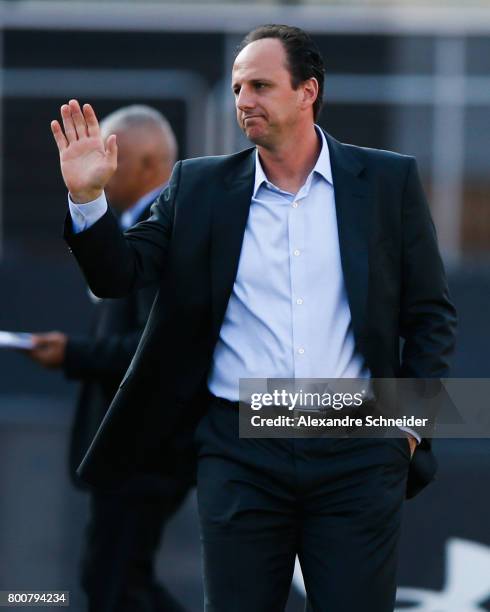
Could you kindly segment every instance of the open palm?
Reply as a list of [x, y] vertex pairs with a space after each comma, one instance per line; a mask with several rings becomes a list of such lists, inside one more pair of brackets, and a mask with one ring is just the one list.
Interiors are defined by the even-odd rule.
[[90, 201], [98, 197], [117, 167], [117, 148], [115, 135], [110, 135], [105, 144], [102, 137], [98, 121], [92, 108], [89, 104], [85, 104], [82, 111], [77, 100], [71, 100], [60, 108], [63, 127], [56, 120], [51, 123], [51, 129], [59, 151], [62, 175], [65, 183], [74, 201], [82, 203]]

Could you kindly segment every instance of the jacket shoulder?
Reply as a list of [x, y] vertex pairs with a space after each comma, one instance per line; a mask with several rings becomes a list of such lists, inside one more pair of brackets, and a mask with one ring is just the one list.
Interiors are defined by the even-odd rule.
[[416, 159], [412, 156], [389, 150], [378, 149], [342, 143], [342, 146], [367, 166], [376, 164], [387, 165], [406, 166]]
[[351, 159], [350, 166], [362, 170], [375, 181], [387, 186], [391, 186], [397, 188], [405, 185], [411, 168], [416, 168], [416, 161], [413, 156], [402, 154], [394, 151], [364, 147], [350, 144], [338, 143], [343, 153], [344, 159]]
[[187, 159], [182, 161], [182, 170], [188, 173], [193, 172], [212, 171], [214, 170], [218, 172], [222, 171], [226, 171], [244, 161], [255, 151], [255, 147], [250, 147], [239, 152], [227, 155], [206, 156]]

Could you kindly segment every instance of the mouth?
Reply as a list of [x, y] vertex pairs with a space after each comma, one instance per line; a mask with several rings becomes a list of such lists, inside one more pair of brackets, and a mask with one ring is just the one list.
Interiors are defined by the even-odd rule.
[[258, 115], [254, 115], [250, 116], [247, 116], [243, 118], [243, 122], [244, 122], [250, 119], [258, 119], [263, 118], [262, 116]]

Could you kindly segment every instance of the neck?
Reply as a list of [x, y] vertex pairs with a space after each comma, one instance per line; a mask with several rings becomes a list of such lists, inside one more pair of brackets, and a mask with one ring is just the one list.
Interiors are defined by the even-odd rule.
[[309, 124], [306, 129], [297, 130], [286, 140], [281, 142], [278, 146], [273, 148], [257, 147], [265, 174], [269, 180], [280, 189], [296, 194], [316, 164], [321, 148], [321, 144], [313, 124]]
[[142, 198], [151, 192], [165, 184], [169, 180], [170, 172], [165, 174], [157, 177], [154, 180], [146, 182], [144, 187], [140, 189], [137, 195], [132, 203], [125, 209], [127, 210], [131, 208]]

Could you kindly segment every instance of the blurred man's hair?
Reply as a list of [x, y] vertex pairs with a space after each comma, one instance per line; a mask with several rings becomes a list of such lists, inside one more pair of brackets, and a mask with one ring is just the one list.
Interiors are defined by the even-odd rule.
[[260, 26], [248, 33], [238, 46], [236, 55], [249, 44], [262, 39], [271, 38], [280, 40], [285, 50], [293, 89], [297, 88], [301, 83], [313, 77], [318, 81], [319, 90], [317, 98], [313, 105], [314, 121], [318, 119], [323, 102], [325, 68], [323, 59], [316, 45], [308, 34], [300, 28], [286, 25], [269, 24]]
[[130, 129], [147, 129], [153, 133], [160, 131], [166, 142], [169, 154], [169, 160], [173, 165], [177, 158], [177, 143], [175, 135], [168, 121], [161, 112], [147, 105], [130, 105], [119, 109], [106, 116], [101, 122], [101, 128], [107, 135], [114, 132]]

